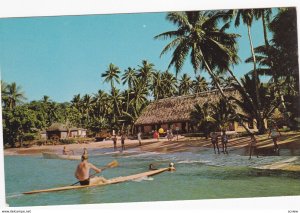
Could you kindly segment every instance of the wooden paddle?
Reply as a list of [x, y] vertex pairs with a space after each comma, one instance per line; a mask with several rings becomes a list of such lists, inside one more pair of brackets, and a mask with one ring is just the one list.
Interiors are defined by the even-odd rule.
[[[99, 169], [101, 169], [101, 171], [102, 171], [109, 168], [113, 168], [118, 166], [119, 165], [117, 161], [115, 160], [111, 162], [104, 167]], [[97, 172], [93, 174], [88, 177], [90, 178], [96, 175], [97, 174], [99, 173]], [[77, 184], [81, 181], [77, 181], [79, 182], [74, 183], [71, 185], [69, 186], [72, 186]]]

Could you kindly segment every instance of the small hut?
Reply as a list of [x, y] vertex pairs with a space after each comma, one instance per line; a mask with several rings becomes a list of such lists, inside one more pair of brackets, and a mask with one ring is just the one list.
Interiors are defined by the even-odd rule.
[[72, 138], [77, 137], [86, 137], [87, 133], [86, 135], [87, 130], [86, 129], [73, 127], [73, 128], [70, 129], [69, 137], [74, 137]]
[[86, 137], [86, 134], [87, 130], [82, 128], [78, 128], [74, 127], [68, 128], [67, 125], [60, 123], [53, 123], [46, 131], [48, 140], [49, 139], [65, 139], [69, 137], [73, 137], [71, 138], [78, 137]]
[[54, 123], [46, 130], [47, 134], [47, 139], [64, 139], [68, 137], [68, 129], [66, 125], [59, 123]]

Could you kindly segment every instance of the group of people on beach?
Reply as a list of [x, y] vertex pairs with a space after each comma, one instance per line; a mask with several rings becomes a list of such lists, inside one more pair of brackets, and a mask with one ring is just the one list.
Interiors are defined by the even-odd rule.
[[[228, 135], [226, 134], [226, 130], [222, 130], [221, 139], [222, 147], [223, 151], [221, 151], [225, 154], [228, 154], [227, 147], [228, 139]], [[212, 132], [211, 135], [211, 142], [213, 145], [214, 151], [216, 155], [216, 147], [219, 155], [220, 153], [219, 147], [218, 143], [218, 140], [219, 134], [216, 132]]]
[[[121, 138], [120, 136], [121, 144], [121, 151], [125, 150], [125, 144], [126, 134], [123, 132], [121, 132]], [[114, 149], [116, 152], [117, 148], [117, 136], [115, 133], [112, 138]]]
[[[279, 154], [279, 148], [278, 143], [277, 143], [281, 134], [276, 124], [272, 124], [270, 127], [269, 131], [268, 138], [272, 138], [272, 140], [274, 144], [274, 152], [277, 152], [278, 156]], [[252, 154], [256, 153], [257, 157], [258, 157], [257, 141], [253, 134], [250, 136], [249, 149], [249, 159], [251, 159]], [[227, 134], [226, 135], [226, 130], [223, 129], [221, 133], [221, 140], [223, 152], [224, 154], [228, 154], [227, 147], [228, 141], [229, 143], [229, 138]], [[210, 136], [211, 138], [211, 142], [213, 146], [215, 155], [216, 153], [216, 148], [218, 152], [219, 155], [220, 153], [218, 142], [219, 133], [217, 132], [211, 132]]]
[[161, 128], [157, 131], [156, 129], [153, 133], [153, 138], [158, 140], [159, 142], [160, 136], [161, 135], [162, 135], [166, 133], [166, 139], [167, 137], [168, 141], [172, 141], [173, 137], [174, 137], [172, 129], [169, 129], [165, 132], [163, 128]]

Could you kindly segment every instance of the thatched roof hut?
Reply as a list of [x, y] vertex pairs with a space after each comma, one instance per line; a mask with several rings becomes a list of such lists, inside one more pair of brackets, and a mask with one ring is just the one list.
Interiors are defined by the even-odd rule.
[[[213, 90], [215, 91], [210, 91], [197, 94], [198, 95], [180, 96], [167, 98], [154, 101], [147, 106], [143, 111], [140, 116], [134, 124], [138, 126], [143, 125], [148, 125], [168, 123], [185, 122], [190, 121], [190, 114], [194, 109], [195, 104], [199, 104], [202, 105], [207, 102], [216, 103], [221, 97], [221, 96], [218, 90]], [[231, 89], [226, 89], [225, 94], [229, 97], [231, 96], [238, 97], [239, 93], [235, 90], [230, 88]]]
[[49, 139], [54, 138], [59, 138], [76, 137], [86, 137], [86, 129], [74, 127], [69, 127], [65, 124], [59, 123], [54, 123], [45, 131], [47, 132], [47, 136]]

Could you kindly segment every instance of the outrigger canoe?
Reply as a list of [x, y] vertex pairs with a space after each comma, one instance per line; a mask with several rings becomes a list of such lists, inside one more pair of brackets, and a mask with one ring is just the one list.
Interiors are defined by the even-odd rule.
[[106, 183], [102, 183], [89, 185], [67, 186], [54, 188], [41, 190], [37, 190], [33, 191], [25, 192], [22, 194], [31, 194], [47, 192], [52, 192], [68, 190], [74, 189], [78, 189], [92, 187], [102, 186], [107, 185], [120, 183], [133, 180], [139, 179], [145, 177], [156, 175], [169, 170], [169, 168], [163, 168], [155, 170], [132, 175], [128, 176], [120, 177], [109, 179], [108, 179]]
[[67, 155], [59, 154], [48, 152], [43, 152], [42, 154], [45, 159], [56, 159], [71, 160], [80, 160], [81, 158], [81, 156], [79, 155]]

